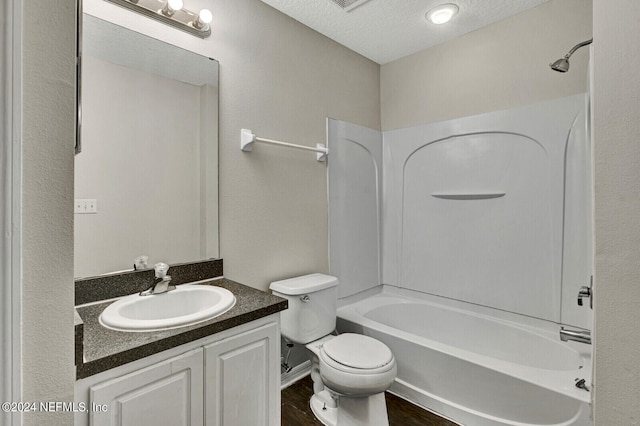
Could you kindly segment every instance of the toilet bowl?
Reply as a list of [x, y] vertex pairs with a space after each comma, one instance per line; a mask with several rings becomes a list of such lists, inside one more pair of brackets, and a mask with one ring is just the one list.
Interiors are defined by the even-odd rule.
[[388, 426], [388, 420], [384, 393], [396, 379], [397, 367], [393, 353], [385, 344], [371, 337], [352, 333], [341, 334], [336, 336], [331, 334], [335, 329], [338, 280], [334, 277], [322, 274], [312, 274], [271, 283], [270, 288], [275, 295], [288, 299], [288, 309], [281, 312], [282, 335], [287, 341], [305, 345], [309, 352], [312, 364], [311, 374], [314, 384], [314, 394], [309, 402], [315, 416], [324, 424], [330, 426]]
[[393, 355], [386, 345], [370, 337], [362, 335], [347, 333], [326, 341], [319, 351], [319, 364], [320, 374], [325, 385], [340, 394], [358, 397], [383, 392], [389, 388], [396, 376], [397, 368]]
[[327, 336], [306, 346], [311, 351], [312, 369], [311, 375], [314, 382], [314, 395], [311, 399], [310, 404], [313, 412], [322, 423], [329, 426], [359, 425], [382, 426], [388, 424], [384, 391], [390, 387], [396, 377], [397, 369], [395, 359], [387, 346], [369, 336], [348, 333], [337, 336]]

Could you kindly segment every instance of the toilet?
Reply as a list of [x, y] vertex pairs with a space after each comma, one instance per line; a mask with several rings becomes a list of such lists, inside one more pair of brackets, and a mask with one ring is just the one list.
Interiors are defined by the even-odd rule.
[[364, 425], [371, 426], [388, 426], [388, 421], [384, 391], [390, 387], [396, 377], [397, 367], [393, 353], [385, 344], [368, 336], [351, 333], [332, 335], [336, 325], [337, 295], [337, 277], [316, 273], [270, 283], [270, 288], [274, 294], [288, 300], [288, 309], [281, 312], [281, 332], [286, 341], [303, 345], [309, 350], [312, 366], [311, 374], [314, 384], [314, 393], [310, 402], [313, 413], [324, 424], [330, 426]]

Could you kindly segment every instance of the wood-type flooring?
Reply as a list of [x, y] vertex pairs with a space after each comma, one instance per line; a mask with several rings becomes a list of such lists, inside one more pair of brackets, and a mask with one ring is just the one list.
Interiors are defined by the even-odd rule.
[[[311, 378], [307, 376], [282, 391], [282, 402], [281, 406], [282, 416], [281, 426], [322, 426], [322, 423], [316, 419], [309, 405], [309, 401], [313, 393], [313, 386]], [[390, 426], [457, 426], [456, 424], [412, 404], [388, 392], [385, 395]]]

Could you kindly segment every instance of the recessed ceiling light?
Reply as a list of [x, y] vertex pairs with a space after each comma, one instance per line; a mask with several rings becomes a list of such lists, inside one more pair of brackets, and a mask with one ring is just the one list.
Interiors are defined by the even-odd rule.
[[457, 14], [459, 10], [458, 6], [454, 4], [442, 4], [435, 7], [428, 11], [425, 16], [426, 19], [434, 24], [443, 24], [449, 22], [453, 16]]

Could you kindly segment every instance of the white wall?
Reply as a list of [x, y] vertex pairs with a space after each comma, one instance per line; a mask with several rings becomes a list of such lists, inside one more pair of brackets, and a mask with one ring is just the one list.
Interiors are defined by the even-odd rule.
[[380, 129], [379, 66], [257, 1], [245, 0], [221, 4], [218, 10], [221, 33], [227, 35], [224, 47], [217, 56], [221, 62], [220, 205], [221, 254], [225, 261], [225, 276], [264, 289], [273, 280], [310, 272], [328, 272], [328, 218], [326, 165], [317, 161], [312, 153], [262, 145], [256, 146], [250, 155], [238, 149], [239, 129], [247, 126], [259, 136], [315, 146], [319, 142], [326, 142], [326, 116]]
[[640, 394], [640, 287], [638, 280], [640, 273], [640, 199], [638, 195], [640, 191], [640, 118], [638, 101], [640, 97], [640, 57], [636, 54], [640, 48], [640, 2], [633, 0], [594, 0], [594, 140], [595, 162], [595, 267], [596, 271], [595, 294], [595, 422], [596, 426], [615, 425], [640, 425], [640, 406], [637, 399]]
[[[75, 136], [75, 1], [35, 2], [26, 0], [18, 3], [22, 8], [22, 57], [21, 122], [16, 123], [22, 131], [22, 275], [22, 401], [50, 401], [73, 402], [74, 362], [73, 311], [74, 295], [73, 276], [73, 151]], [[54, 413], [39, 412], [24, 414], [24, 425], [67, 425], [72, 423], [72, 413]]]
[[382, 130], [388, 130], [503, 109], [586, 92], [588, 51], [584, 47], [571, 57], [571, 72], [563, 74], [551, 71], [548, 64], [565, 55], [572, 46], [591, 37], [591, 0], [552, 0], [537, 7], [437, 46], [381, 66], [381, 112]]
[[89, 0], [84, 3], [86, 12], [220, 61], [220, 252], [225, 264], [225, 276], [260, 289], [266, 289], [271, 281], [299, 274], [328, 271], [328, 218], [325, 163], [318, 163], [312, 153], [256, 144], [252, 153], [243, 153], [239, 148], [240, 128], [251, 128], [258, 136], [312, 146], [326, 141], [326, 116], [380, 129], [379, 66], [308, 28], [257, 0], [193, 0], [186, 6], [193, 10], [208, 6], [213, 12], [212, 37], [202, 40], [100, 0]]

